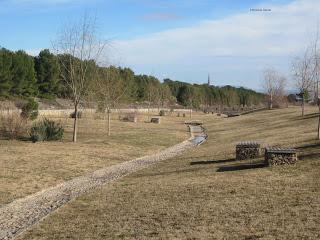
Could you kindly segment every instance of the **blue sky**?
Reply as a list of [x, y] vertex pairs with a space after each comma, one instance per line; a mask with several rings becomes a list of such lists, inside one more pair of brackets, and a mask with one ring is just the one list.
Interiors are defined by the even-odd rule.
[[[0, 42], [0, 46], [14, 50], [23, 49], [33, 54], [37, 54], [41, 49], [51, 48], [51, 42], [55, 40], [58, 30], [66, 23], [77, 20], [85, 13], [96, 16], [99, 34], [103, 38], [109, 40], [112, 46], [108, 51], [110, 63], [118, 65], [131, 67], [135, 72], [155, 75], [161, 79], [165, 77], [184, 81], [200, 83], [205, 82], [209, 72], [215, 85], [229, 85], [243, 86], [259, 89], [261, 85], [261, 72], [265, 67], [272, 66], [282, 72], [290, 79], [290, 64], [293, 58], [299, 55], [306, 46], [315, 29], [317, 19], [320, 13], [320, 0], [280, 0], [276, 1], [242, 0], [93, 0], [0, 0], [0, 27], [2, 31]], [[266, 8], [272, 11], [257, 12], [250, 11], [251, 8]]]

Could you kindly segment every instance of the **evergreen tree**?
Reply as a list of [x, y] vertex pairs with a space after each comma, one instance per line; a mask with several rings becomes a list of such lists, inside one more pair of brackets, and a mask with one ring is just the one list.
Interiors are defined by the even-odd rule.
[[177, 98], [178, 102], [184, 106], [192, 106], [192, 101], [194, 93], [194, 89], [189, 85], [185, 85], [180, 88]]
[[38, 57], [35, 58], [35, 68], [37, 76], [37, 84], [39, 91], [40, 96], [44, 97], [51, 98], [58, 94], [60, 90], [60, 84], [59, 73], [60, 69], [59, 64], [57, 57], [53, 54], [51, 54], [49, 50], [45, 49], [45, 50], [41, 51]]
[[1, 49], [0, 50], [0, 96], [8, 96], [12, 86], [12, 70], [11, 72], [12, 64], [12, 59], [13, 53], [10, 51], [3, 48]]
[[36, 77], [34, 65], [34, 59], [22, 50], [18, 50], [13, 56], [12, 69], [13, 76], [12, 81], [13, 81], [13, 85], [11, 89], [11, 93], [15, 95], [24, 96], [33, 96], [37, 95]]

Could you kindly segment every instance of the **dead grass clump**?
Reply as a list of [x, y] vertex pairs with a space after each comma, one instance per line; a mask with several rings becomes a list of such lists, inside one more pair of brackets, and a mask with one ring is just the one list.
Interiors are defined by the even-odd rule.
[[138, 114], [136, 113], [128, 113], [124, 114], [120, 114], [119, 116], [119, 120], [125, 122], [136, 122], [134, 123], [138, 122]]
[[7, 113], [3, 114], [1, 114], [0, 119], [0, 137], [13, 140], [13, 139], [17, 139], [24, 136], [27, 130], [27, 120], [21, 117], [19, 113], [18, 112], [8, 111]]
[[17, 108], [14, 103], [15, 102], [9, 101], [1, 101], [0, 104], [0, 111], [15, 110], [17, 110]]
[[106, 113], [97, 112], [93, 114], [93, 119], [98, 120], [105, 120], [106, 118]]

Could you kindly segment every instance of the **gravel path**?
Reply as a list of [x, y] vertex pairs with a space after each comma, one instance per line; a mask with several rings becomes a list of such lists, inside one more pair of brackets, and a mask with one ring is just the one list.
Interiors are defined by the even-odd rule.
[[172, 158], [182, 153], [187, 150], [200, 144], [205, 140], [207, 136], [201, 127], [197, 126], [190, 126], [191, 138], [181, 143], [168, 148], [156, 154], [139, 158], [96, 171], [90, 174], [76, 178], [56, 186], [43, 190], [39, 192], [17, 200], [5, 205], [0, 208], [0, 239], [5, 240], [12, 239], [38, 222], [56, 209], [73, 199], [103, 184], [111, 182], [161, 161]]

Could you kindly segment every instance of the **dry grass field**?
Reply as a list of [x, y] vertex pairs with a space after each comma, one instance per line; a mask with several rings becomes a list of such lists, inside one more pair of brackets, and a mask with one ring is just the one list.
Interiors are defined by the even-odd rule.
[[94, 119], [89, 116], [80, 120], [79, 124], [78, 143], [71, 142], [72, 126], [73, 120], [69, 118], [54, 118], [65, 126], [65, 135], [63, 140], [59, 142], [43, 142], [33, 143], [29, 141], [16, 141], [0, 140], [1, 149], [0, 154], [0, 206], [14, 200], [70, 179], [98, 169], [149, 154], [167, 147], [186, 139], [189, 135], [186, 127], [182, 123], [184, 118], [167, 117], [161, 125], [146, 123], [142, 122], [147, 119], [146, 116], [141, 116], [141, 121], [137, 123], [120, 122], [117, 115], [115, 114], [112, 121], [112, 134], [109, 138], [106, 133], [106, 121]]
[[[195, 117], [204, 121], [209, 135], [208, 141], [199, 147], [177, 158], [163, 162], [152, 167], [138, 172], [83, 196], [59, 209], [39, 224], [18, 238], [22, 240], [33, 239], [320, 239], [320, 154], [319, 141], [315, 140], [317, 119], [314, 114], [315, 108], [308, 108], [305, 118], [300, 117], [300, 109], [296, 107], [285, 109], [259, 112], [234, 118], [222, 118], [210, 115], [199, 115]], [[235, 143], [242, 140], [259, 140], [265, 145], [293, 146], [299, 150], [300, 161], [294, 166], [265, 167], [261, 164], [262, 158], [238, 162], [234, 160]], [[135, 147], [139, 152], [142, 148], [139, 141]], [[24, 166], [19, 167], [21, 172]], [[166, 145], [163, 141], [162, 146]]]

